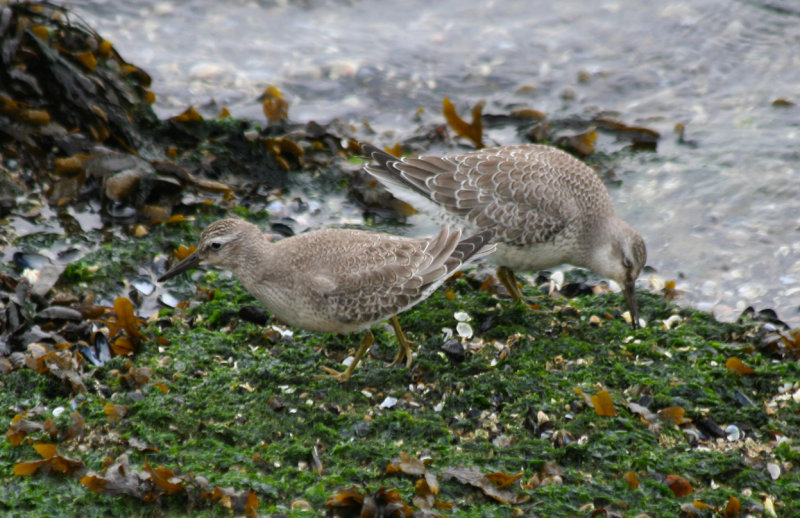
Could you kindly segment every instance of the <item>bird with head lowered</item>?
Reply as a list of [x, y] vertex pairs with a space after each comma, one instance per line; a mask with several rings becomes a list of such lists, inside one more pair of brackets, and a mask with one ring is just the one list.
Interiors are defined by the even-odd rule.
[[362, 144], [362, 150], [374, 161], [363, 168], [398, 198], [438, 217], [444, 222], [457, 225], [469, 232], [489, 229], [494, 231], [497, 250], [490, 258], [498, 267], [498, 277], [515, 300], [523, 298], [512, 270], [538, 271], [565, 263], [585, 268], [617, 282], [622, 288], [634, 328], [638, 326], [639, 321], [635, 282], [646, 261], [646, 247], [643, 239], [629, 224], [618, 217], [606, 188], [592, 169], [576, 158], [554, 147], [534, 144], [523, 144], [489, 148], [447, 156], [396, 157], [369, 144]]

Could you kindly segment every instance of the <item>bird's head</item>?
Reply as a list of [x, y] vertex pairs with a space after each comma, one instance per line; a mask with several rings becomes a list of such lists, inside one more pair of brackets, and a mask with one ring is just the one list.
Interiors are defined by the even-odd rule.
[[602, 231], [606, 235], [598, 235], [599, 239], [594, 242], [603, 243], [592, 250], [590, 268], [597, 273], [616, 281], [622, 288], [631, 317], [633, 327], [637, 329], [639, 319], [635, 288], [635, 283], [647, 259], [646, 247], [641, 235], [621, 219], [616, 219]]
[[158, 279], [159, 283], [185, 271], [196, 267], [202, 263], [219, 266], [228, 269], [235, 270], [238, 263], [244, 260], [244, 250], [253, 243], [261, 238], [261, 232], [255, 225], [238, 219], [224, 219], [213, 223], [206, 228], [201, 235], [196, 251], [175, 265]]

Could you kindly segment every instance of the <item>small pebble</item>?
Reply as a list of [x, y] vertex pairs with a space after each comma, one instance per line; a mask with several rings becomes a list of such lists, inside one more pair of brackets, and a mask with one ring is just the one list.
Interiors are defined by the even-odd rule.
[[464, 347], [459, 340], [455, 339], [450, 339], [445, 342], [441, 347], [441, 349], [448, 357], [452, 361], [458, 363], [463, 361], [466, 357], [466, 353]]
[[298, 499], [291, 502], [290, 507], [291, 510], [297, 510], [309, 512], [315, 511], [313, 507], [308, 501], [302, 499]]
[[353, 430], [354, 434], [358, 437], [364, 437], [370, 432], [372, 424], [368, 422], [360, 422], [354, 425]]
[[215, 63], [205, 62], [201, 62], [192, 66], [189, 71], [189, 77], [193, 79], [208, 80], [217, 78], [224, 74], [225, 71], [222, 67]]
[[62, 306], [50, 306], [37, 313], [36, 317], [40, 319], [59, 320], [64, 320], [81, 321], [83, 317], [80, 312], [74, 309]]
[[245, 321], [253, 323], [262, 326], [266, 325], [269, 318], [269, 316], [263, 308], [253, 305], [245, 305], [240, 308], [238, 312], [239, 318]]

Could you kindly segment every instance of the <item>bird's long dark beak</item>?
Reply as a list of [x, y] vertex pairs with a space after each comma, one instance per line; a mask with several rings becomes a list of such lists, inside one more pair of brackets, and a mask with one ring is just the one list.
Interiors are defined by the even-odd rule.
[[633, 329], [638, 329], [639, 325], [639, 319], [638, 306], [635, 288], [635, 280], [626, 283], [623, 290], [626, 301], [631, 317], [631, 322]]
[[158, 282], [162, 282], [179, 274], [187, 270], [197, 267], [200, 262], [200, 259], [196, 251], [179, 262], [163, 275], [158, 278]]

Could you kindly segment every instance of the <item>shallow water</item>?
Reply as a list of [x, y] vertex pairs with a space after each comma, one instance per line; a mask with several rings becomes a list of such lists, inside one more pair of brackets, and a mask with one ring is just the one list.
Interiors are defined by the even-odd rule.
[[[69, 3], [99, 32], [113, 42], [124, 58], [152, 74], [158, 115], [170, 116], [193, 104], [214, 115], [223, 104], [235, 115], [264, 121], [257, 97], [268, 84], [276, 84], [290, 99], [291, 119], [326, 121], [336, 117], [356, 122], [367, 121], [379, 133], [365, 138], [390, 145], [419, 126], [415, 110], [422, 107], [421, 121], [441, 121], [441, 99], [448, 95], [462, 111], [481, 98], [487, 101], [485, 112], [506, 112], [511, 105], [531, 106], [555, 118], [615, 110], [623, 121], [655, 128], [663, 134], [656, 153], [621, 155], [614, 170], [623, 183], [610, 189], [619, 212], [641, 232], [649, 245], [649, 263], [665, 279], [678, 279], [678, 288], [687, 291], [685, 300], [724, 319], [733, 319], [748, 305], [775, 308], [784, 320], [800, 326], [800, 198], [796, 181], [800, 151], [800, 106], [773, 106], [777, 98], [800, 103], [800, 8], [790, 1], [724, 1], [660, 2], [579, 0], [574, 2], [445, 0], [441, 2], [357, 0], [136, 2], [77, 0]], [[672, 127], [683, 122], [690, 145], [678, 143]], [[500, 144], [515, 142], [514, 135], [489, 133]]]

